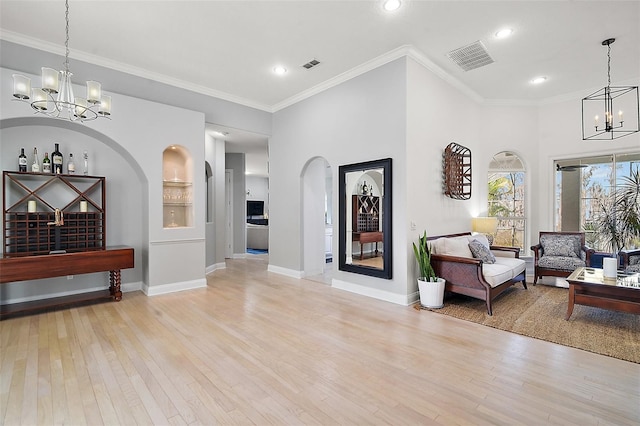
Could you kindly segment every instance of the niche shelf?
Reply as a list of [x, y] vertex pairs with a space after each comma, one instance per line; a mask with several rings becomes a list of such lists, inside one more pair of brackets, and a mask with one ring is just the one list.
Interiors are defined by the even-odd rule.
[[172, 145], [163, 151], [163, 228], [171, 228], [190, 227], [193, 223], [193, 188], [192, 181], [193, 173], [191, 156], [184, 146]]

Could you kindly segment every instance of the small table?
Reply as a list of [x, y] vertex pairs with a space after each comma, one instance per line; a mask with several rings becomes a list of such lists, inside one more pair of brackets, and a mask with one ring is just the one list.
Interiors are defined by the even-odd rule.
[[383, 242], [383, 232], [372, 231], [370, 232], [352, 232], [352, 240], [359, 242], [360, 246], [360, 260], [364, 259], [363, 258], [364, 249], [363, 247], [365, 243], [375, 243], [375, 257], [378, 253], [378, 242]]
[[570, 286], [567, 313], [565, 319], [569, 320], [575, 304], [590, 306], [632, 313], [640, 314], [640, 274], [636, 273], [628, 274], [618, 271], [616, 278], [604, 277], [602, 269], [586, 267], [579, 267], [566, 279]]

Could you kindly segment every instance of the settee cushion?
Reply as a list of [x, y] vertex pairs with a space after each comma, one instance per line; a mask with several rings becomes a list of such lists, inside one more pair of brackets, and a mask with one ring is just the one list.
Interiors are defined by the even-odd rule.
[[517, 258], [496, 257], [496, 263], [492, 264], [483, 263], [482, 268], [482, 273], [485, 280], [491, 287], [495, 287], [505, 282], [514, 278], [523, 272], [526, 267], [526, 263], [524, 260]]
[[575, 236], [563, 235], [542, 235], [540, 238], [540, 243], [543, 248], [543, 256], [580, 257], [581, 257], [581, 243], [580, 236], [576, 235]]
[[545, 256], [547, 255], [541, 257], [538, 261], [538, 265], [543, 268], [571, 272], [569, 271], [573, 271], [579, 267], [585, 266], [585, 262], [581, 259], [577, 257], [573, 256]]
[[469, 241], [467, 236], [461, 236], [459, 237], [453, 237], [449, 238], [445, 237], [435, 240], [432, 246], [434, 250], [434, 254], [438, 254], [468, 258], [474, 258], [468, 246]]
[[483, 262], [491, 264], [496, 262], [496, 258], [486, 246], [479, 241], [473, 238], [468, 244], [469, 248], [472, 253], [474, 258], [482, 260]]

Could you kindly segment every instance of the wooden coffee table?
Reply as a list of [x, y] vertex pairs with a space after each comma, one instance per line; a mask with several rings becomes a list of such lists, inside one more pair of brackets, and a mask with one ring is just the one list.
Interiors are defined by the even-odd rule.
[[566, 279], [569, 284], [569, 298], [567, 312], [565, 319], [569, 320], [575, 304], [584, 305], [632, 313], [640, 314], [640, 273], [625, 274], [619, 271], [617, 278], [610, 278], [604, 277], [602, 269], [585, 267], [579, 267]]

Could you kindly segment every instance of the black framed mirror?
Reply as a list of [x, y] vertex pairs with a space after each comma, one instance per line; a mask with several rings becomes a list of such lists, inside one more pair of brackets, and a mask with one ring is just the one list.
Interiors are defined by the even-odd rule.
[[392, 159], [383, 159], [340, 166], [338, 186], [339, 194], [339, 269], [345, 271], [387, 279], [391, 279], [392, 275]]

